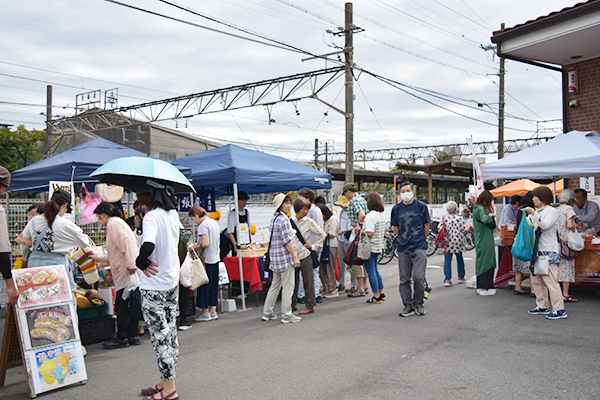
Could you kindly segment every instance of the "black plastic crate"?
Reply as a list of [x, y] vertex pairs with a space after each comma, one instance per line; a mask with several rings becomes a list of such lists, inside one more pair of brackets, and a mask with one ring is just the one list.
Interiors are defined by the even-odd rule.
[[102, 342], [102, 341], [107, 340], [114, 336], [115, 332], [115, 319], [112, 315], [98, 318], [85, 320], [79, 322], [79, 330], [82, 344], [85, 345]]

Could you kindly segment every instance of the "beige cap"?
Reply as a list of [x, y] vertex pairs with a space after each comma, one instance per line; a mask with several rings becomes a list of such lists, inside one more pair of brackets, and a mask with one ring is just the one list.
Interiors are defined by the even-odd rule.
[[334, 204], [335, 205], [343, 207], [348, 207], [349, 203], [349, 201], [346, 196], [342, 194], [342, 195], [339, 196], [338, 199]]

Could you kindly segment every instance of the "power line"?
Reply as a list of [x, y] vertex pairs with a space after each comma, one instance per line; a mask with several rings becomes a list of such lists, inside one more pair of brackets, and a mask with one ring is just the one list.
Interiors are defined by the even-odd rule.
[[105, 1], [142, 12], [157, 16], [192, 26], [233, 37], [240, 39], [281, 49], [300, 53], [309, 54], [302, 51], [295, 50], [291, 48], [278, 45], [261, 41], [247, 37], [219, 30], [198, 24], [176, 18], [131, 5], [119, 2], [115, 0], [103, 0]]
[[51, 70], [42, 68], [19, 64], [0, 60], [0, 63], [3, 64], [14, 66], [45, 72], [66, 76], [73, 77], [80, 79], [84, 79], [107, 83], [114, 85], [116, 85], [151, 91], [168, 94], [177, 94], [170, 92], [161, 90], [153, 89], [132, 85], [115, 82], [94, 78], [88, 77], [56, 71]]

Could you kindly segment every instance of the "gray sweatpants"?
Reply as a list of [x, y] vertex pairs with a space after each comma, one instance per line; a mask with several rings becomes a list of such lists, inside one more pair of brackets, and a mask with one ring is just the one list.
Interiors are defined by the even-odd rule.
[[[400, 252], [398, 255], [398, 261], [400, 281], [399, 288], [400, 293], [404, 306], [409, 305], [413, 307], [417, 304], [423, 304], [424, 300], [424, 295], [425, 277], [427, 261], [426, 250], [417, 250], [412, 252], [410, 251]], [[411, 286], [411, 276], [414, 283], [414, 292]]]

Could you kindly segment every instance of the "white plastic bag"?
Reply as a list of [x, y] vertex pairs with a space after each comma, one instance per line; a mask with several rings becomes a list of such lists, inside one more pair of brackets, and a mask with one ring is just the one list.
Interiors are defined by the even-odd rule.
[[193, 280], [193, 272], [192, 259], [189, 253], [188, 253], [181, 267], [180, 272], [180, 281], [181, 285], [188, 288], [192, 286]]
[[129, 275], [129, 279], [128, 283], [125, 287], [123, 292], [122, 297], [123, 300], [127, 300], [132, 292], [136, 290], [139, 286], [140, 282], [140, 278], [137, 272]]
[[578, 232], [574, 231], [569, 231], [567, 235], [567, 239], [569, 248], [576, 251], [580, 251], [584, 250], [585, 242], [583, 237]]

